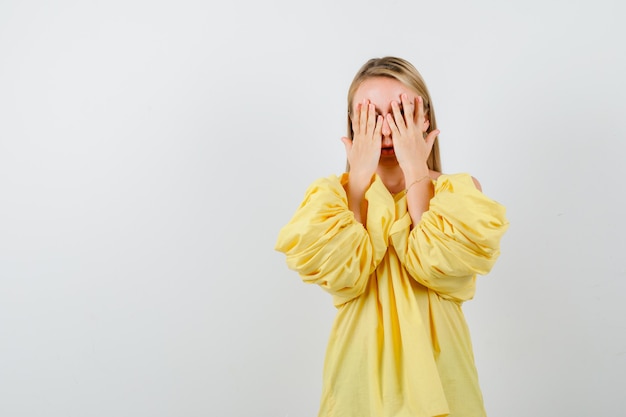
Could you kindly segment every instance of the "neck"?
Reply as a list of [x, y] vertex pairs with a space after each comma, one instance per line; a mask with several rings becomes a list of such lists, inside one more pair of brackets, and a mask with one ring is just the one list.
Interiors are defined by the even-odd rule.
[[400, 168], [398, 164], [388, 166], [390, 165], [379, 165], [377, 169], [377, 173], [386, 187], [390, 193], [395, 194], [405, 189], [405, 185], [404, 174]]

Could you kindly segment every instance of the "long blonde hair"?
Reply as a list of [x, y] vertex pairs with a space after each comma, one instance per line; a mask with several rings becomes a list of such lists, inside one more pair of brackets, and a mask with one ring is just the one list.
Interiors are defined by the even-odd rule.
[[[359, 70], [355, 76], [349, 88], [348, 95], [347, 130], [349, 139], [352, 140], [353, 136], [352, 125], [350, 117], [354, 95], [361, 83], [367, 79], [374, 77], [387, 77], [395, 79], [412, 89], [423, 98], [423, 102], [425, 115], [429, 121], [429, 126], [427, 130], [426, 135], [437, 128], [435, 114], [430, 94], [424, 81], [421, 75], [415, 67], [409, 62], [401, 58], [390, 56], [379, 58], [373, 58], [367, 61]], [[439, 148], [438, 143], [438, 136], [434, 141], [432, 149], [427, 162], [428, 168], [441, 173], [441, 165]], [[345, 170], [349, 171], [348, 163]]]

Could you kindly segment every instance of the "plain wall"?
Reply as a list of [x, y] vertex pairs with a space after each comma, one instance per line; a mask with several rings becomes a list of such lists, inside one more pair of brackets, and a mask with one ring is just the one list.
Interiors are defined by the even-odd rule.
[[622, 415], [625, 409], [626, 331], [623, 201], [626, 166], [624, 5], [617, 1], [318, 1], [219, 2], [191, 1], [4, 1], [0, 2], [0, 416], [177, 416], [308, 417], [317, 415], [325, 346], [335, 312], [329, 296], [317, 287], [304, 284], [273, 248], [279, 230], [291, 217], [311, 180], [343, 171], [346, 95], [353, 74], [368, 58], [394, 54], [412, 61], [428, 82], [437, 114], [445, 173], [470, 172], [481, 181], [485, 193], [506, 206], [511, 225], [502, 243], [502, 256], [490, 274], [479, 278], [477, 296], [465, 306], [487, 409], [491, 417]]

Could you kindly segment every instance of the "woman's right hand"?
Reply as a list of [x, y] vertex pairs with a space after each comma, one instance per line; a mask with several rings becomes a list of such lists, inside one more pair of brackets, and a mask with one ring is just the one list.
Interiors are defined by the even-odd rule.
[[381, 153], [381, 148], [383, 117], [376, 114], [375, 106], [366, 99], [361, 103], [357, 104], [354, 112], [351, 116], [351, 120], [353, 133], [353, 140], [345, 137], [341, 139], [344, 144], [348, 161], [350, 166], [350, 177], [355, 176], [360, 179], [369, 183], [378, 166]]
[[351, 119], [353, 134], [353, 141], [346, 137], [341, 138], [345, 146], [348, 162], [350, 166], [347, 188], [347, 195], [349, 208], [354, 214], [356, 220], [366, 225], [367, 204], [364, 196], [367, 189], [377, 168], [381, 153], [382, 130], [383, 120], [381, 115], [376, 115], [375, 106], [366, 99], [361, 103], [357, 105]]

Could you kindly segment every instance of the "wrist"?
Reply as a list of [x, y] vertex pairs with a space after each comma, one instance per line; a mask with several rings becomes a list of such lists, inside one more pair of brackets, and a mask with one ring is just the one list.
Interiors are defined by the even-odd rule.
[[360, 174], [350, 171], [348, 174], [348, 184], [349, 188], [355, 191], [359, 190], [360, 191], [364, 191], [369, 187], [371, 183], [373, 178], [373, 174]]
[[427, 174], [407, 184], [405, 190], [407, 194], [413, 186], [416, 186], [422, 183], [427, 185], [430, 179], [430, 175], [428, 174]]

